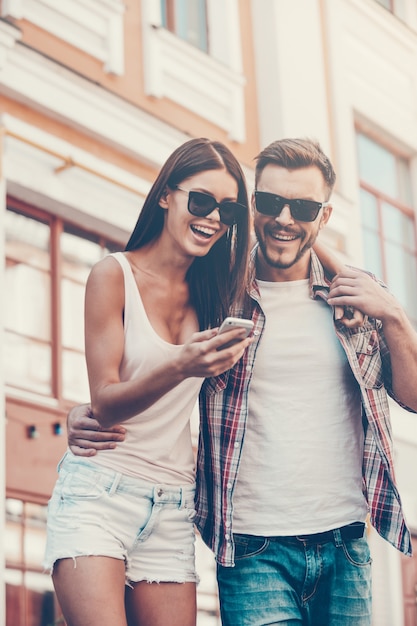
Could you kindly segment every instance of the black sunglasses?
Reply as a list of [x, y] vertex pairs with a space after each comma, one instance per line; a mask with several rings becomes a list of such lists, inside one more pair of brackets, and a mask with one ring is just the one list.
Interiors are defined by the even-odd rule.
[[193, 215], [199, 217], [205, 217], [217, 208], [219, 209], [220, 220], [226, 225], [230, 226], [236, 223], [238, 216], [241, 212], [246, 210], [245, 206], [239, 203], [231, 201], [225, 201], [218, 203], [213, 196], [203, 192], [186, 190], [176, 185], [176, 189], [188, 193], [188, 211]]
[[313, 222], [317, 217], [320, 209], [327, 206], [329, 202], [323, 203], [309, 200], [297, 199], [288, 199], [278, 195], [267, 192], [255, 191], [255, 202], [257, 211], [265, 215], [276, 217], [280, 215], [284, 206], [288, 205], [290, 210], [291, 216], [296, 220], [306, 222]]

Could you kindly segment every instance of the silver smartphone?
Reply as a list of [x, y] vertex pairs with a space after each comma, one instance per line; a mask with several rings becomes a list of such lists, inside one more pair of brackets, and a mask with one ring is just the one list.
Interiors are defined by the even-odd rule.
[[[240, 318], [236, 317], [227, 317], [222, 323], [219, 329], [218, 334], [220, 334], [228, 330], [231, 330], [235, 328], [244, 328], [246, 331], [246, 336], [248, 336], [252, 330], [254, 326], [254, 322], [249, 319]], [[240, 342], [243, 339], [239, 339]]]

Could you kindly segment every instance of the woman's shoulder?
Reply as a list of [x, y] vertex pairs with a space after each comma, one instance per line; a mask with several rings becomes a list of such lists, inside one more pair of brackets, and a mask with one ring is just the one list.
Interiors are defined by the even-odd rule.
[[108, 255], [97, 262], [92, 267], [88, 279], [87, 285], [91, 287], [92, 285], [96, 286], [104, 282], [107, 289], [113, 285], [120, 284], [121, 280], [123, 277], [123, 268], [119, 261], [112, 255]]

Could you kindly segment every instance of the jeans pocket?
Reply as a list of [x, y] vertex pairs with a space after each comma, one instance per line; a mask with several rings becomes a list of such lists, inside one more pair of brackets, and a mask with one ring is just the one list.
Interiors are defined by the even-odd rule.
[[269, 546], [269, 541], [266, 537], [240, 534], [234, 534], [235, 554], [235, 560], [251, 557], [261, 553]]
[[372, 562], [368, 541], [365, 537], [357, 539], [348, 540], [343, 543], [343, 549], [346, 557], [350, 563], [359, 567], [369, 566]]

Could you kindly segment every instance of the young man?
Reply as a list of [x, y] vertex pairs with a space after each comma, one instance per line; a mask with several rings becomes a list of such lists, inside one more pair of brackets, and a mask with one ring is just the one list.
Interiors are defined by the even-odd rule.
[[[393, 471], [390, 424], [387, 393], [407, 409], [417, 411], [417, 336], [401, 307], [387, 290], [367, 273], [347, 267], [330, 284], [312, 246], [333, 212], [329, 199], [335, 182], [334, 168], [318, 144], [308, 140], [288, 139], [274, 142], [258, 154], [252, 203], [257, 244], [252, 255], [253, 280], [246, 308], [255, 323], [254, 341], [233, 369], [204, 383], [201, 395], [201, 425], [197, 476], [196, 523], [206, 544], [216, 553], [222, 626], [262, 626], [269, 624], [321, 626], [369, 626], [371, 622], [371, 564], [365, 529], [367, 514], [379, 533], [404, 553], [411, 553], [410, 535], [404, 520]], [[334, 306], [357, 308], [366, 315], [361, 328], [348, 328], [334, 317]], [[93, 444], [84, 440], [98, 435], [77, 430], [87, 423], [81, 418], [69, 425], [70, 444], [92, 448]]]

